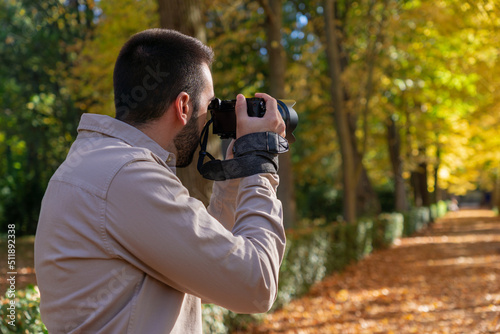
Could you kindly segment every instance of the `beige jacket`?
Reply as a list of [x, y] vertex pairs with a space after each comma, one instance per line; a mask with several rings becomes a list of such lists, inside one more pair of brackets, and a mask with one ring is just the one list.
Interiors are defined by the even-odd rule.
[[41, 316], [50, 333], [149, 333], [202, 333], [201, 301], [216, 304], [239, 313], [265, 312], [270, 308], [277, 294], [278, 274], [285, 246], [281, 203], [276, 197], [277, 175], [261, 174], [235, 180], [215, 182], [209, 208], [190, 196], [175, 174], [175, 157], [136, 128], [107, 116], [83, 114], [78, 130], [79, 134], [66, 159], [53, 176], [44, 195], [35, 244], [35, 268], [41, 295]]

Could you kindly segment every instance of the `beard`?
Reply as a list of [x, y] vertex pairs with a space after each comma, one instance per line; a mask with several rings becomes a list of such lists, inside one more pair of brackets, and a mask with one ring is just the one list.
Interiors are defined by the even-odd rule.
[[186, 125], [179, 133], [174, 139], [174, 143], [177, 151], [176, 167], [186, 167], [192, 162], [194, 154], [198, 146], [200, 133], [198, 126], [197, 117], [191, 117]]

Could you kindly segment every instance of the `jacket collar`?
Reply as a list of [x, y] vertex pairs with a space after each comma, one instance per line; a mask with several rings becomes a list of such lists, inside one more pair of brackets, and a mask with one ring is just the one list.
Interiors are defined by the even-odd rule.
[[140, 130], [126, 123], [106, 115], [83, 113], [78, 128], [78, 132], [89, 131], [99, 133], [119, 139], [134, 147], [142, 147], [150, 150], [162, 160], [166, 162], [170, 167], [175, 167], [175, 155], [165, 150], [157, 143]]

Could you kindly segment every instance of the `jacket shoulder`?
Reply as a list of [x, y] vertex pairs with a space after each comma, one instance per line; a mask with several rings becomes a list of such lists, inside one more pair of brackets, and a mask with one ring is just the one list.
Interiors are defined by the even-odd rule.
[[134, 147], [112, 138], [103, 139], [98, 143], [87, 140], [75, 141], [68, 155], [52, 177], [50, 182], [64, 182], [84, 189], [100, 197], [105, 198], [109, 186], [114, 177], [124, 166], [136, 161], [150, 161], [162, 165], [167, 168], [169, 167], [150, 150], [140, 147]]

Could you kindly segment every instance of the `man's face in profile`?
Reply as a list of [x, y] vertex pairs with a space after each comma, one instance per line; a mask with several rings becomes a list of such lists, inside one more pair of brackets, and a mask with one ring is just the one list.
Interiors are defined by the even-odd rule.
[[[201, 93], [198, 97], [198, 112], [193, 111], [193, 113], [196, 117], [191, 116], [188, 122], [185, 126], [173, 140], [177, 150], [177, 156], [176, 167], [187, 167], [192, 162], [194, 154], [198, 146], [200, 135], [206, 120], [209, 105], [214, 96], [213, 83], [211, 73], [208, 65], [203, 64], [203, 71], [202, 69], [203, 77], [204, 87]], [[193, 103], [190, 101], [191, 107], [193, 107]]]

